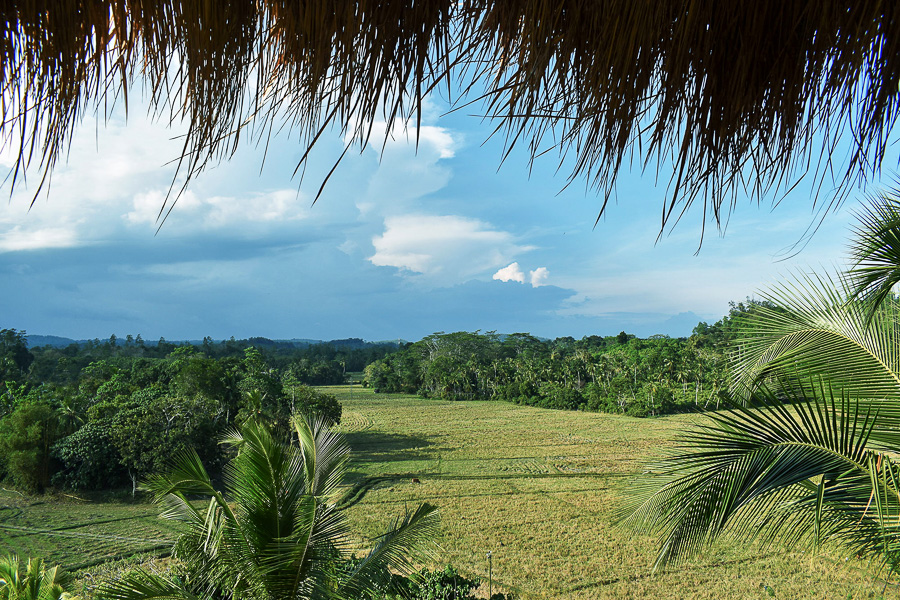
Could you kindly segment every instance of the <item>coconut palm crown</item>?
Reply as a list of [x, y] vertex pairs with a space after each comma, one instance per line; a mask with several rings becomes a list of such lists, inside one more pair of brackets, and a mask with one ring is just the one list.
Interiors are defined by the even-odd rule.
[[662, 539], [657, 566], [689, 556], [720, 537], [729, 535], [810, 547], [831, 544], [856, 555], [869, 556], [893, 570], [900, 568], [900, 361], [900, 304], [890, 291], [900, 260], [888, 267], [897, 255], [900, 223], [895, 217], [900, 201], [888, 194], [879, 196], [861, 214], [850, 252], [854, 265], [849, 274], [833, 277], [801, 275], [774, 288], [746, 319], [731, 365], [735, 405], [728, 411], [712, 415], [683, 435], [672, 454], [650, 469], [639, 486], [624, 521], [638, 529], [656, 534]]
[[[99, 597], [117, 600], [136, 600], [154, 598], [312, 599], [317, 598], [354, 598], [385, 583], [389, 568], [408, 573], [431, 556], [437, 529], [437, 514], [434, 506], [424, 504], [396, 521], [360, 562], [348, 563], [349, 532], [345, 518], [333, 500], [346, 472], [349, 449], [340, 436], [324, 425], [323, 421], [297, 417], [292, 421], [298, 444], [289, 444], [276, 439], [264, 425], [251, 421], [223, 441], [238, 448], [238, 454], [225, 470], [225, 492], [216, 489], [195, 452], [182, 455], [170, 472], [153, 478], [145, 485], [164, 508], [163, 517], [182, 521], [187, 529], [176, 544], [174, 555], [183, 565], [185, 576], [179, 579], [165, 577], [138, 570], [98, 591]], [[204, 506], [197, 506], [196, 497], [205, 499]]]
[[[703, 0], [378, 0], [222, 0], [215, 2], [109, 0], [27, 1], [5, 2], [0, 10], [1, 139], [17, 159], [11, 175], [14, 185], [29, 164], [39, 166], [45, 183], [83, 114], [108, 114], [117, 100], [127, 106], [132, 85], [142, 87], [152, 113], [163, 120], [188, 123], [180, 166], [188, 179], [211, 161], [231, 156], [242, 140], [265, 141], [275, 130], [290, 128], [308, 150], [332, 127], [359, 144], [369, 142], [375, 120], [385, 120], [387, 137], [409, 121], [418, 122], [426, 96], [439, 90], [464, 111], [471, 99], [505, 137], [508, 147], [524, 145], [532, 159], [554, 149], [573, 177], [583, 177], [608, 198], [622, 164], [654, 168], [670, 181], [671, 200], [663, 207], [662, 222], [677, 220], [693, 200], [703, 201], [703, 222], [726, 215], [740, 193], [758, 197], [773, 189], [786, 189], [813, 164], [846, 184], [878, 174], [900, 106], [900, 6], [897, 2], [820, 0]], [[852, 147], [846, 166], [831, 164], [831, 152], [846, 137]]]

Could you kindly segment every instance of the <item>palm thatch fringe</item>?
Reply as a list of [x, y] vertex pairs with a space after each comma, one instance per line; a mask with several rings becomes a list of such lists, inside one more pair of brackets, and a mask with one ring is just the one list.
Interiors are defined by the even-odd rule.
[[[636, 161], [647, 169], [671, 169], [670, 198], [663, 207], [662, 223], [675, 222], [694, 201], [703, 202], [703, 214], [721, 223], [743, 191], [758, 199], [774, 190], [785, 190], [812, 168], [821, 184], [832, 173], [843, 189], [879, 173], [900, 101], [900, 3], [871, 0], [731, 0], [218, 0], [214, 2], [178, 2], [171, 0], [20, 0], [0, 6], [0, 58], [3, 81], [1, 139], [18, 158], [12, 173], [14, 185], [29, 164], [39, 165], [43, 184], [66, 149], [74, 128], [86, 112], [108, 113], [115, 100], [126, 103], [129, 86], [141, 81], [157, 117], [188, 122], [180, 171], [189, 179], [210, 163], [230, 156], [243, 138], [265, 141], [279, 127], [291, 127], [308, 149], [332, 126], [357, 143], [368, 143], [374, 121], [384, 119], [392, 127], [418, 118], [424, 97], [437, 86], [448, 89], [458, 103], [476, 96], [510, 147], [526, 144], [532, 158], [555, 148], [573, 178], [584, 178], [609, 200], [620, 167]], [[851, 139], [852, 152], [845, 166], [832, 167], [831, 152], [840, 139]]]

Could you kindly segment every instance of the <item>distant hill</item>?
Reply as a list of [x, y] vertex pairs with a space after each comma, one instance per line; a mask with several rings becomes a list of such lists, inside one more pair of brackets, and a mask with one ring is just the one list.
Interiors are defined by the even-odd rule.
[[76, 343], [76, 340], [59, 336], [45, 335], [36, 335], [28, 334], [26, 337], [26, 342], [29, 347], [37, 347], [50, 346], [60, 348], [66, 347], [73, 343]]
[[[351, 338], [332, 340], [323, 340], [299, 338], [284, 340], [274, 340], [263, 337], [251, 337], [246, 340], [249, 344], [260, 347], [283, 348], [304, 348], [321, 344], [331, 345], [336, 348], [352, 349], [387, 345], [398, 347], [405, 342], [399, 339], [393, 340], [368, 342], [360, 338]], [[74, 343], [81, 344], [86, 344], [90, 340], [77, 340], [60, 336], [28, 334], [26, 340], [28, 346], [34, 348], [49, 346], [57, 348], [64, 348]], [[199, 346], [203, 344], [202, 340], [166, 340], [177, 345], [188, 344]], [[151, 340], [145, 340], [146, 346], [156, 346], [159, 341]], [[125, 341], [120, 339], [119, 346]], [[213, 340], [218, 343], [223, 340]]]

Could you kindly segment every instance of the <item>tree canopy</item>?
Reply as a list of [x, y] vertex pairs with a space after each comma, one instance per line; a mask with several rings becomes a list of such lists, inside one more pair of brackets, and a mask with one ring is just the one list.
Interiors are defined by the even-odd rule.
[[[385, 120], [387, 131], [418, 120], [424, 99], [435, 89], [445, 90], [456, 107], [475, 100], [510, 148], [524, 144], [532, 158], [554, 150], [573, 180], [583, 178], [601, 193], [603, 213], [621, 167], [639, 165], [669, 178], [670, 197], [663, 206], [662, 225], [676, 221], [695, 200], [702, 204], [704, 218], [723, 219], [744, 192], [753, 198], [788, 189], [811, 169], [820, 181], [833, 176], [841, 190], [879, 173], [900, 106], [900, 4], [872, 0], [738, 1], [638, 0], [385, 0], [377, 2], [340, 0], [223, 0], [219, 2], [72, 0], [64, 3], [30, 0], [0, 7], [0, 70], [3, 80], [1, 138], [17, 157], [12, 174], [13, 186], [29, 164], [40, 169], [44, 185], [83, 115], [95, 112], [108, 115], [117, 100], [125, 104], [132, 85], [143, 84], [153, 114], [165, 121], [185, 121], [188, 125], [179, 168], [188, 181], [210, 163], [231, 156], [242, 140], [266, 141], [276, 130], [291, 128], [306, 150], [298, 168], [324, 132], [334, 128], [352, 143], [368, 144], [376, 120]], [[842, 139], [850, 148], [846, 164], [832, 164], [832, 154]]]

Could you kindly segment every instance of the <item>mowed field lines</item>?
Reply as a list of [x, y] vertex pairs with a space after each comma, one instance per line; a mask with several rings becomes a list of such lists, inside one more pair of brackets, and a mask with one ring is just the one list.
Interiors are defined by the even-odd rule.
[[26, 497], [8, 490], [0, 490], [0, 551], [43, 558], [52, 564], [60, 564], [68, 570], [75, 571], [108, 561], [126, 558], [145, 552], [168, 552], [177, 536], [174, 523], [160, 519], [158, 508], [150, 504], [80, 501], [72, 497]]
[[[494, 580], [525, 598], [771, 598], [871, 598], [880, 596], [884, 585], [862, 562], [836, 553], [789, 553], [780, 549], [724, 543], [685, 565], [651, 575], [657, 541], [616, 528], [612, 523], [628, 492], [628, 482], [671, 441], [678, 430], [697, 417], [691, 414], [649, 420], [608, 415], [546, 410], [495, 402], [449, 402], [398, 395], [382, 395], [354, 386], [323, 388], [341, 399], [345, 412], [341, 427], [353, 448], [354, 473], [345, 503], [355, 530], [372, 537], [385, 530], [393, 517], [425, 500], [441, 509], [443, 558], [466, 573], [487, 578], [487, 551], [492, 552]], [[897, 588], [888, 586], [887, 597], [896, 597]]]

